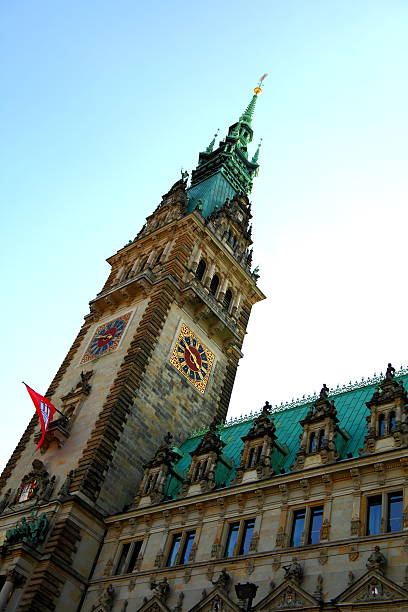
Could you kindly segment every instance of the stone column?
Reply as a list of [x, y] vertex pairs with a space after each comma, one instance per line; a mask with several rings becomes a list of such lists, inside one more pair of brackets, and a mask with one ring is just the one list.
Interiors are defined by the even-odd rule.
[[12, 596], [14, 589], [21, 588], [25, 582], [26, 578], [19, 572], [15, 568], [11, 568], [7, 573], [5, 582], [0, 592], [0, 612], [5, 611]]

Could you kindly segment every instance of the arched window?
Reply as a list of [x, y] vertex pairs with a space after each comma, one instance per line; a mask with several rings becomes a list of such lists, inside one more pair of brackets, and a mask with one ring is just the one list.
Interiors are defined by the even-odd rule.
[[396, 419], [396, 415], [394, 411], [392, 411], [389, 415], [389, 433], [393, 432], [397, 427]]
[[226, 310], [228, 310], [232, 300], [232, 293], [230, 289], [228, 289], [225, 294], [223, 301], [223, 305]]
[[318, 441], [318, 446], [317, 450], [321, 450], [323, 448], [325, 437], [325, 431], [324, 429], [319, 432]]
[[210, 292], [214, 295], [216, 294], [219, 284], [219, 279], [218, 275], [215, 274], [212, 279], [211, 281], [210, 288]]
[[316, 448], [316, 439], [315, 432], [312, 432], [310, 436], [309, 445], [309, 452], [311, 453], [315, 452]]
[[378, 421], [378, 434], [379, 436], [383, 436], [385, 433], [385, 418], [384, 414], [380, 414]]
[[196, 277], [198, 280], [202, 280], [203, 277], [206, 269], [206, 264], [205, 260], [201, 259], [197, 267], [196, 272]]

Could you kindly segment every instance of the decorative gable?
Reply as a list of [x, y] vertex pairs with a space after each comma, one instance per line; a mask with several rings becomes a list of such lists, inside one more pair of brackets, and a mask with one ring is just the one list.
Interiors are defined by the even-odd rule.
[[273, 472], [271, 464], [271, 456], [274, 446], [284, 455], [282, 448], [277, 444], [275, 432], [276, 428], [273, 421], [269, 415], [271, 407], [268, 401], [265, 403], [260, 414], [255, 420], [253, 425], [246, 435], [241, 438], [244, 443], [239, 465], [233, 482], [238, 483], [270, 476]]
[[344, 592], [334, 599], [334, 603], [341, 609], [351, 605], [368, 603], [370, 606], [370, 611], [373, 603], [388, 602], [393, 602], [397, 604], [408, 601], [408, 591], [387, 578], [384, 575], [374, 570], [369, 571], [348, 587]]
[[216, 484], [215, 477], [215, 471], [225, 443], [220, 438], [217, 428], [217, 422], [214, 420], [200, 442], [195, 450], [191, 452], [192, 460], [187, 477], [183, 484], [181, 495], [187, 495], [207, 491], [214, 489]]
[[258, 612], [273, 610], [321, 610], [321, 605], [318, 600], [308, 593], [297, 584], [291, 580], [285, 580], [282, 584], [275, 589], [253, 608]]
[[164, 601], [157, 596], [153, 596], [140, 607], [137, 612], [170, 612], [170, 610], [164, 602]]
[[197, 604], [188, 611], [190, 612], [242, 612], [242, 610], [236, 603], [231, 600], [224, 589], [216, 587], [211, 593], [206, 596]]
[[408, 439], [408, 394], [404, 387], [403, 383], [395, 380], [395, 368], [389, 363], [387, 368], [385, 377], [375, 391], [370, 401], [366, 403], [367, 407], [371, 410], [367, 418], [367, 433], [364, 440], [364, 445], [360, 453], [364, 455], [395, 448], [407, 443]]
[[135, 506], [146, 506], [152, 503], [158, 503], [164, 499], [164, 494], [166, 481], [169, 474], [176, 475], [173, 469], [173, 465], [181, 456], [173, 450], [171, 444], [173, 437], [169, 432], [164, 437], [163, 444], [159, 446], [152, 460], [143, 466], [145, 470], [144, 476], [140, 485], [138, 494], [135, 499]]
[[312, 405], [305, 418], [299, 422], [303, 428], [303, 432], [301, 435], [300, 448], [296, 456], [296, 459], [292, 469], [299, 470], [324, 464], [331, 463], [339, 459], [339, 455], [336, 444], [336, 439], [339, 433], [345, 438], [345, 434], [339, 429], [338, 424], [337, 412], [333, 401], [328, 400], [329, 388], [324, 384], [321, 390], [318, 398]]

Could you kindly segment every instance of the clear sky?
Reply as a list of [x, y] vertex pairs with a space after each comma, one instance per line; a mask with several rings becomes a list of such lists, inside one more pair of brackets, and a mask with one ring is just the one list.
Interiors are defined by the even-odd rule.
[[89, 302], [101, 288], [110, 269], [104, 260], [136, 235], [145, 219], [179, 175], [181, 167], [191, 170], [219, 126], [222, 136], [244, 109], [260, 74], [269, 72], [254, 118], [255, 144], [263, 137], [260, 173], [251, 196], [254, 215], [254, 263], [261, 267], [260, 287], [269, 298], [253, 309], [229, 416], [257, 410], [267, 398], [273, 405], [318, 390], [324, 381], [330, 387], [379, 372], [391, 360], [395, 366], [408, 364], [406, 315], [408, 84], [408, 3], [404, 0], [260, 0], [188, 1], [24, 0], [0, 4], [0, 64], [2, 91], [0, 106], [2, 315], [2, 414], [0, 466], [5, 463], [32, 415], [33, 408], [21, 380], [44, 393], [78, 331]]

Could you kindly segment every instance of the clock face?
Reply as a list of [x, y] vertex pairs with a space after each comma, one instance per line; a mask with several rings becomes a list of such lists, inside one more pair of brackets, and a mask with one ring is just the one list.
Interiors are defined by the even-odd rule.
[[173, 349], [170, 359], [170, 363], [198, 390], [204, 394], [214, 362], [215, 356], [187, 326], [183, 324]]
[[116, 349], [124, 332], [132, 313], [128, 313], [101, 325], [97, 328], [80, 363], [82, 364], [93, 359], [100, 357], [109, 353]]

